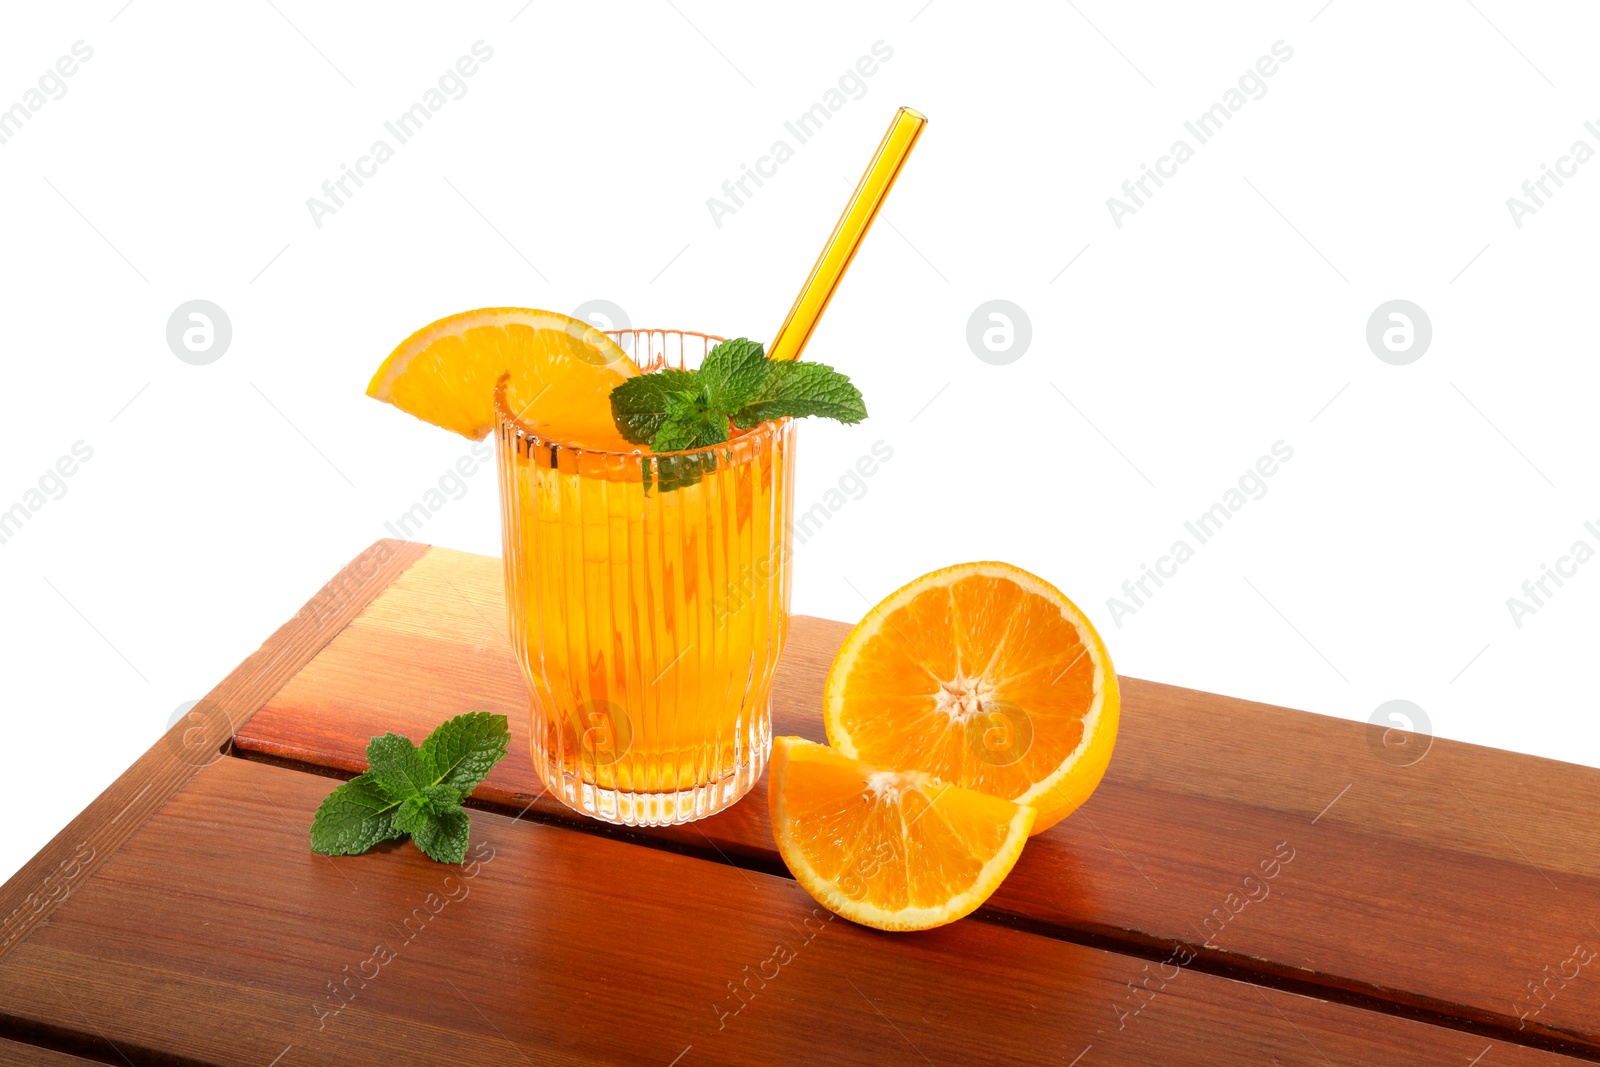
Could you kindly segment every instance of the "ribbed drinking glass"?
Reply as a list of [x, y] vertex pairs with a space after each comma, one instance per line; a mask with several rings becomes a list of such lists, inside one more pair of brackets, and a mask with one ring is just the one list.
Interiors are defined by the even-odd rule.
[[[552, 793], [578, 811], [615, 824], [662, 825], [699, 819], [734, 804], [761, 777], [770, 751], [770, 687], [788, 627], [795, 430], [788, 418], [762, 424], [720, 445], [661, 456], [595, 451], [542, 439], [507, 407], [504, 383], [496, 395], [505, 572], [512, 642], [530, 686], [532, 760]], [[642, 370], [696, 366], [720, 338], [680, 331], [632, 330], [609, 333]]]

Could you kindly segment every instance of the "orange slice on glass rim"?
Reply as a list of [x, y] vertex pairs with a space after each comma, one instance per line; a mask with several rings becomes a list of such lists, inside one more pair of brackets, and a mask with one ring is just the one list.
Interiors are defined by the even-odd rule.
[[460, 313], [437, 321], [415, 332], [390, 354], [371, 379], [367, 393], [425, 421], [479, 441], [496, 426], [495, 389], [502, 376], [510, 375], [505, 396], [513, 414], [547, 440], [607, 451], [629, 452], [641, 449], [621, 436], [613, 421], [609, 397], [615, 385], [642, 372], [612, 339], [588, 323], [555, 312], [518, 308], [488, 308]]
[[828, 740], [842, 755], [877, 766], [921, 771], [947, 782], [1038, 809], [1033, 834], [1049, 828], [1081, 805], [1099, 784], [1112, 754], [1121, 707], [1116, 677], [1105, 645], [1082, 612], [1054, 586], [1020, 568], [1001, 562], [976, 562], [947, 567], [916, 579], [875, 606], [846, 637], [825, 684], [824, 715]]

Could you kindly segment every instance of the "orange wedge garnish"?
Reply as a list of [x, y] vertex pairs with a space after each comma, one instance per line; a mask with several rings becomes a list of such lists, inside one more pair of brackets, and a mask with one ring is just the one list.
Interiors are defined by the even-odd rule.
[[510, 375], [506, 395], [513, 413], [546, 440], [607, 451], [630, 451], [640, 448], [626, 441], [617, 430], [611, 414], [610, 391], [620, 382], [641, 372], [613, 340], [589, 324], [555, 312], [516, 308], [490, 308], [460, 313], [437, 321], [417, 331], [390, 354], [371, 379], [367, 393], [425, 421], [479, 441], [496, 426], [494, 391], [502, 376]]

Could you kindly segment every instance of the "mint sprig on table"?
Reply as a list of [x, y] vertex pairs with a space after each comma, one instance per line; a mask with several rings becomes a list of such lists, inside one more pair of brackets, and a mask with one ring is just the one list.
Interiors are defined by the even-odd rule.
[[461, 802], [506, 754], [509, 740], [507, 717], [485, 712], [471, 712], [442, 723], [418, 746], [406, 737], [391, 732], [371, 740], [366, 751], [370, 770], [337, 787], [318, 808], [311, 829], [312, 850], [329, 855], [359, 854], [386, 840], [410, 837], [424, 853], [437, 862], [462, 863], [468, 846], [469, 817]]
[[719, 444], [729, 440], [729, 423], [743, 430], [774, 418], [822, 416], [852, 425], [868, 417], [862, 396], [847, 376], [823, 364], [794, 360], [770, 361], [760, 343], [740, 338], [721, 342], [707, 354], [698, 370], [666, 369], [625, 380], [614, 388], [610, 397], [615, 423], [623, 436], [632, 443], [649, 445], [655, 452], [672, 452]]
[[[649, 446], [656, 453], [673, 453], [722, 444], [730, 439], [730, 425], [745, 430], [772, 419], [821, 416], [852, 425], [868, 417], [862, 395], [847, 376], [823, 364], [795, 360], [769, 361], [760, 343], [740, 338], [721, 342], [710, 351], [696, 370], [668, 368], [625, 380], [613, 388], [610, 398], [614, 420], [620, 433], [631, 443]], [[689, 456], [641, 457], [647, 489], [651, 482], [652, 460], [658, 489], [666, 491], [690, 485], [717, 468], [714, 452]]]

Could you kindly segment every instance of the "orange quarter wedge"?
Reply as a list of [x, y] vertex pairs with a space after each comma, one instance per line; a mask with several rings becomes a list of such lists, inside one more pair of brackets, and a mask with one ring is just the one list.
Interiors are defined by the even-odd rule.
[[877, 766], [925, 772], [940, 780], [1038, 809], [1033, 833], [1048, 829], [1082, 804], [1098, 785], [1110, 761], [1121, 708], [1116, 677], [1106, 647], [1083, 613], [1054, 586], [1018, 567], [1000, 562], [975, 562], [944, 568], [913, 581], [876, 605], [846, 637], [825, 683], [824, 714], [828, 740], [841, 754]]
[[623, 439], [613, 422], [609, 397], [616, 384], [641, 372], [613, 340], [587, 323], [554, 312], [519, 308], [486, 308], [449, 316], [420, 329], [394, 349], [372, 377], [367, 393], [425, 421], [479, 441], [496, 426], [495, 389], [502, 376], [510, 375], [506, 395], [513, 414], [547, 440], [607, 451], [632, 451], [640, 448]]
[[1032, 808], [940, 782], [921, 772], [877, 769], [800, 737], [775, 737], [769, 771], [769, 801], [774, 834], [782, 858], [799, 883], [822, 905], [852, 921], [885, 930], [920, 930], [942, 925], [963, 917], [982, 904], [1013, 868], [1036, 815]]

